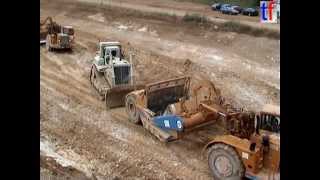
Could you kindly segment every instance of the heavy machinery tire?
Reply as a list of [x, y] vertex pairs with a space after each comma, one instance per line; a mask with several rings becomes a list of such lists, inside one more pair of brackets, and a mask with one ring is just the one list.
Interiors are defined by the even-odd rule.
[[141, 121], [139, 115], [139, 113], [136, 107], [136, 98], [132, 95], [128, 95], [125, 100], [125, 104], [127, 115], [128, 113], [129, 119], [130, 121], [136, 124], [139, 124]]
[[50, 37], [51, 36], [47, 35], [46, 40], [46, 48], [49, 52], [50, 51], [52, 50], [50, 46]]
[[51, 48], [48, 42], [46, 42], [46, 47], [47, 51], [51, 51]]
[[226, 144], [221, 143], [217, 143], [208, 148], [207, 153], [209, 167], [213, 176], [215, 180], [240, 180], [244, 177], [245, 171], [244, 165], [243, 164], [239, 156], [234, 148]]

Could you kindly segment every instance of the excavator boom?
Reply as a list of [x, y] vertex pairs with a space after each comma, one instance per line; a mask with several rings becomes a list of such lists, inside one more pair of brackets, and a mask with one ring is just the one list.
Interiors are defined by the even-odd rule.
[[52, 20], [52, 16], [51, 18], [50, 16], [45, 19], [46, 20], [41, 21], [40, 19], [40, 44], [45, 44], [46, 42], [46, 38], [47, 34], [58, 33], [60, 32], [61, 28], [61, 26], [57, 24], [57, 23]]

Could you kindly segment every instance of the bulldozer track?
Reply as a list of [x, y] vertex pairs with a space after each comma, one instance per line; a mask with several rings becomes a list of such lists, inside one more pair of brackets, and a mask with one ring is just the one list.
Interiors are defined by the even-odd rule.
[[95, 79], [94, 81], [93, 78], [97, 77], [97, 73], [98, 73], [94, 65], [91, 66], [91, 67], [89, 79], [92, 86], [95, 90], [96, 94], [98, 95], [100, 100], [103, 101], [107, 100], [106, 99], [106, 93], [108, 92], [103, 93], [103, 91], [102, 93], [103, 89], [97, 87], [95, 83]]

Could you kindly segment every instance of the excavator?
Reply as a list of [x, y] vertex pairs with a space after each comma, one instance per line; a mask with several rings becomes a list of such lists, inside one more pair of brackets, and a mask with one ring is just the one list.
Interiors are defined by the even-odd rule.
[[54, 49], [71, 49], [73, 44], [74, 38], [74, 30], [72, 26], [62, 26], [58, 24], [52, 20], [52, 17], [47, 17], [46, 19], [42, 21], [40, 19], [40, 45], [42, 44], [46, 44], [46, 47], [48, 51], [50, 51]]

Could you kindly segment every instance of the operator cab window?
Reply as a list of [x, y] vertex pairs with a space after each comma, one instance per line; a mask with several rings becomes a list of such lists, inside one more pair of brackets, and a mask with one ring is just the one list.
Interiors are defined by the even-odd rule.
[[[106, 49], [105, 46], [103, 46], [102, 45], [101, 50], [100, 54], [101, 52], [100, 57], [103, 58], [104, 58]], [[99, 50], [99, 47], [98, 48]]]
[[104, 58], [105, 56], [105, 61], [106, 63], [104, 64], [109, 64], [110, 58], [110, 49], [106, 49], [105, 51], [105, 55]]
[[113, 58], [115, 57], [120, 58], [120, 48], [117, 46], [113, 46], [109, 47], [109, 48], [111, 52], [110, 52]]
[[64, 35], [65, 34], [72, 35], [74, 34], [74, 30], [70, 27], [64, 27], [63, 30]]
[[74, 30], [70, 28], [69, 30], [68, 28], [68, 34], [70, 35], [74, 35]]

